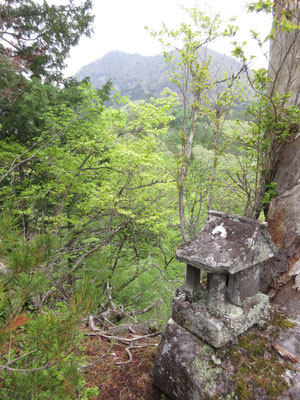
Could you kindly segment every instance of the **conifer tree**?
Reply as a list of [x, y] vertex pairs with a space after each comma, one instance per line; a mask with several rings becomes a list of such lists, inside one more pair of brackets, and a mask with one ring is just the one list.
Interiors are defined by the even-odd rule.
[[23, 92], [25, 83], [24, 74], [31, 77], [42, 78], [54, 84], [62, 80], [62, 70], [65, 65], [65, 60], [71, 48], [76, 45], [82, 35], [90, 36], [93, 17], [90, 13], [92, 5], [91, 0], [84, 0], [81, 5], [76, 5], [70, 0], [67, 5], [50, 5], [44, 0], [42, 4], [32, 0], [4, 0], [0, 5], [0, 105], [4, 102], [12, 102]]

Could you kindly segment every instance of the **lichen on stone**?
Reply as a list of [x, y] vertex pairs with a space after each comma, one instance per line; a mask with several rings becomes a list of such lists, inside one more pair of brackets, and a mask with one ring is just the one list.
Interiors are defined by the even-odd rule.
[[216, 379], [221, 372], [222, 374], [222, 369], [218, 367], [217, 367], [210, 361], [198, 356], [199, 357], [196, 357], [193, 363], [198, 373], [201, 377], [201, 379], [205, 382], [204, 385], [204, 391], [212, 396], [216, 390]]

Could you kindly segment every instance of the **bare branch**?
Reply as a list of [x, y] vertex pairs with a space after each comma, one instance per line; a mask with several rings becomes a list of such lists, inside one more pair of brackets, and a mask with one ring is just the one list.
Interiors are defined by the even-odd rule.
[[147, 184], [141, 185], [134, 187], [124, 187], [121, 189], [122, 191], [125, 190], [134, 190], [138, 189], [152, 186], [157, 184], [161, 184], [175, 182], [175, 180], [168, 180], [166, 181], [152, 181], [152, 182]]
[[[12, 368], [6, 365], [0, 368], [0, 370], [7, 370], [13, 372], [18, 372], [25, 373], [36, 372], [49, 369], [60, 362], [64, 359], [74, 351], [74, 349], [73, 349], [69, 352], [63, 357], [53, 361], [43, 366], [36, 368], [28, 369], [16, 368]], [[29, 353], [27, 353], [24, 357], [36, 351], [37, 351], [37, 349]], [[15, 361], [17, 360], [13, 360], [11, 363]]]
[[129, 359], [127, 361], [123, 362], [117, 362], [116, 365], [124, 365], [132, 362], [132, 356], [130, 352], [131, 347], [132, 349], [131, 344], [130, 346], [125, 348], [126, 351], [129, 357]]
[[142, 340], [148, 338], [157, 336], [161, 334], [160, 330], [159, 332], [155, 332], [155, 333], [142, 336], [137, 336], [133, 338], [127, 338], [109, 335], [104, 332], [82, 332], [84, 335], [89, 336], [100, 336], [110, 340], [114, 340], [126, 343], [130, 343], [135, 341]]
[[[73, 118], [72, 118], [64, 128], [53, 134], [51, 138], [39, 148], [30, 156], [22, 160], [23, 156], [29, 152], [34, 148], [39, 145], [39, 142], [34, 143], [32, 146], [20, 155], [16, 157], [10, 165], [10, 167], [8, 171], [0, 178], [0, 183], [9, 175], [22, 165], [35, 158], [37, 154], [39, 154], [42, 150], [50, 145], [56, 137], [63, 133], [67, 128], [79, 118], [79, 115], [77, 115]], [[21, 160], [16, 165], [16, 163], [20, 158]], [[3, 170], [7, 167], [2, 167]]]
[[35, 349], [30, 352], [18, 357], [18, 358], [15, 359], [10, 361], [4, 365], [2, 366], [0, 366], [0, 371], [3, 370], [7, 369], [9, 366], [10, 365], [24, 358], [25, 358], [34, 353], [39, 350], [37, 349]]

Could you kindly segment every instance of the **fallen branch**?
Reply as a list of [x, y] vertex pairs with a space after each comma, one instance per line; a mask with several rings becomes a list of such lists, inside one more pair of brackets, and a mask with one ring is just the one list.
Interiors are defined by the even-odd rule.
[[[120, 321], [125, 318], [132, 320], [134, 324], [138, 323], [136, 316], [146, 313], [156, 307], [158, 301], [157, 299], [154, 303], [143, 309], [137, 310], [125, 311], [123, 305], [115, 305], [111, 295], [110, 290], [107, 291], [109, 292], [108, 299], [108, 304], [104, 305], [107, 309], [99, 314], [98, 313], [98, 317], [114, 327], [116, 326], [110, 320], [110, 316], [112, 320]], [[97, 330], [96, 326], [90, 322], [89, 321], [89, 325], [93, 331]]]
[[299, 360], [300, 359], [291, 353], [286, 349], [284, 347], [277, 344], [272, 344], [273, 349], [275, 350], [277, 354], [278, 354], [284, 359], [287, 361], [292, 361], [290, 362], [297, 363]]
[[157, 343], [153, 343], [151, 344], [143, 345], [139, 345], [131, 346], [131, 348], [141, 348], [154, 347], [158, 347], [158, 344]]
[[140, 345], [134, 345], [130, 344], [130, 346], [125, 348], [125, 350], [129, 356], [129, 359], [127, 361], [123, 362], [117, 362], [116, 365], [123, 365], [128, 364], [132, 362], [132, 355], [130, 351], [132, 349], [142, 348], [151, 347], [156, 347], [159, 345], [155, 343], [156, 344]]
[[157, 299], [154, 303], [144, 309], [135, 311], [132, 311], [131, 314], [138, 315], [140, 315], [146, 313], [155, 307], [156, 307], [156, 306], [158, 302], [158, 301]]
[[91, 336], [100, 336], [110, 340], [114, 340], [122, 342], [129, 343], [136, 341], [141, 340], [160, 335], [162, 333], [159, 331], [152, 334], [145, 335], [141, 336], [137, 336], [133, 338], [128, 338], [113, 336], [107, 334], [103, 332], [83, 332], [84, 335]]
[[[104, 358], [105, 358], [108, 353], [110, 352], [114, 345], [113, 343], [109, 348], [102, 356], [97, 358], [94, 362], [87, 364], [81, 366], [82, 369], [86, 369], [91, 367], [95, 365], [99, 362]], [[100, 337], [99, 339], [101, 340]]]
[[132, 347], [131, 344], [129, 347], [125, 348], [126, 351], [129, 357], [129, 359], [127, 361], [123, 362], [117, 362], [116, 365], [123, 365], [128, 364], [132, 362], [132, 354], [131, 354], [129, 349], [133, 348]]
[[88, 318], [88, 325], [90, 329], [94, 332], [98, 332], [99, 330], [100, 329], [96, 327], [93, 320], [94, 317], [91, 314]]

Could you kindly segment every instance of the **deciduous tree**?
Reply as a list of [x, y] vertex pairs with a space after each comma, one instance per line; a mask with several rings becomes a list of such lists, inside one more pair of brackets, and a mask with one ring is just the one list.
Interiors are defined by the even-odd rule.
[[[181, 153], [178, 158], [178, 163], [176, 177], [178, 189], [178, 201], [181, 233], [184, 240], [189, 240], [187, 216], [185, 210], [185, 187], [191, 160], [196, 127], [202, 117], [210, 115], [216, 133], [215, 138], [215, 153], [212, 176], [215, 177], [216, 172], [218, 144], [217, 137], [220, 133], [220, 122], [224, 115], [220, 115], [221, 105], [228, 93], [223, 92], [223, 99], [215, 100], [216, 110], [211, 109], [208, 99], [208, 94], [216, 86], [218, 81], [223, 81], [222, 76], [212, 76], [208, 46], [220, 36], [233, 36], [237, 30], [233, 25], [223, 26], [220, 15], [210, 16], [195, 8], [185, 9], [189, 17], [189, 23], [181, 23], [178, 30], [168, 29], [165, 24], [160, 32], [151, 31], [152, 35], [158, 38], [165, 48], [163, 55], [168, 66], [171, 81], [176, 84], [180, 92], [183, 105], [183, 123], [181, 135], [182, 147]], [[223, 83], [232, 81], [230, 79], [224, 79]], [[211, 196], [209, 203], [211, 206], [212, 200]]]

